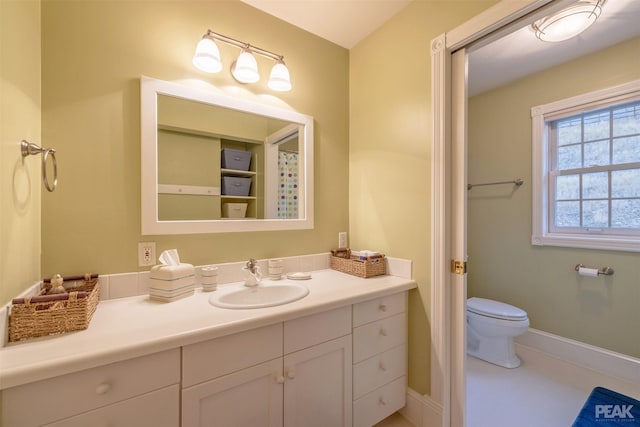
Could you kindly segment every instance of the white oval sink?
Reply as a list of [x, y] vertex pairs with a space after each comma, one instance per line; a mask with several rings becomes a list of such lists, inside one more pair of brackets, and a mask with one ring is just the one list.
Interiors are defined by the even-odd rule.
[[296, 283], [280, 283], [276, 284], [263, 284], [253, 287], [240, 286], [229, 289], [220, 288], [210, 297], [209, 302], [216, 307], [235, 309], [248, 309], [270, 307], [285, 304], [296, 301], [305, 297], [310, 292], [306, 286]]

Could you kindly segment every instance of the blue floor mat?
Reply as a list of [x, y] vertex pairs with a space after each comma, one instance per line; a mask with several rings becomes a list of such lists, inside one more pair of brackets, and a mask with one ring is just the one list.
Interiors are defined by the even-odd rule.
[[572, 426], [573, 427], [631, 427], [640, 426], [640, 401], [605, 388], [601, 387], [596, 387], [592, 391]]

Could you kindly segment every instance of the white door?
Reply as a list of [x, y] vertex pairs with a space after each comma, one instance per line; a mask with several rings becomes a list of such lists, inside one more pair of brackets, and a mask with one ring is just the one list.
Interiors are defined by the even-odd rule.
[[285, 387], [284, 394], [284, 427], [348, 427], [352, 425], [352, 337], [348, 335], [284, 356]]
[[183, 392], [182, 427], [189, 427], [244, 427], [251, 426], [282, 427], [283, 395], [282, 359], [278, 358], [210, 381], [187, 388]]
[[451, 341], [450, 339], [451, 371], [451, 427], [465, 427], [465, 398], [466, 392], [465, 369], [466, 345], [466, 304], [467, 286], [466, 279], [467, 243], [466, 239], [467, 231], [466, 219], [467, 215], [467, 136], [466, 132], [467, 114], [467, 52], [465, 48], [453, 53], [451, 62], [452, 84], [451, 91], [452, 103], [451, 170], [449, 176], [451, 180], [451, 250], [452, 267], [450, 285]]

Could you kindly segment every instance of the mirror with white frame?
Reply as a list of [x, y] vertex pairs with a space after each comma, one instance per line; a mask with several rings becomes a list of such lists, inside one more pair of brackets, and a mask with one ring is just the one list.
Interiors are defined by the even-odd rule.
[[143, 235], [206, 233], [308, 229], [313, 228], [313, 118], [297, 112], [213, 91], [150, 78], [141, 77], [141, 214]]

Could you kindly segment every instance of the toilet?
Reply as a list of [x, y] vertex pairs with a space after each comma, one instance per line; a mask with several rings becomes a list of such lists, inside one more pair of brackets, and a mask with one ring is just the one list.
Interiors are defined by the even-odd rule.
[[512, 305], [488, 299], [473, 297], [467, 300], [466, 316], [467, 322], [467, 354], [497, 365], [508, 368], [517, 368], [520, 364], [520, 360], [515, 353], [513, 338], [525, 332], [529, 326], [529, 321], [526, 311]]

